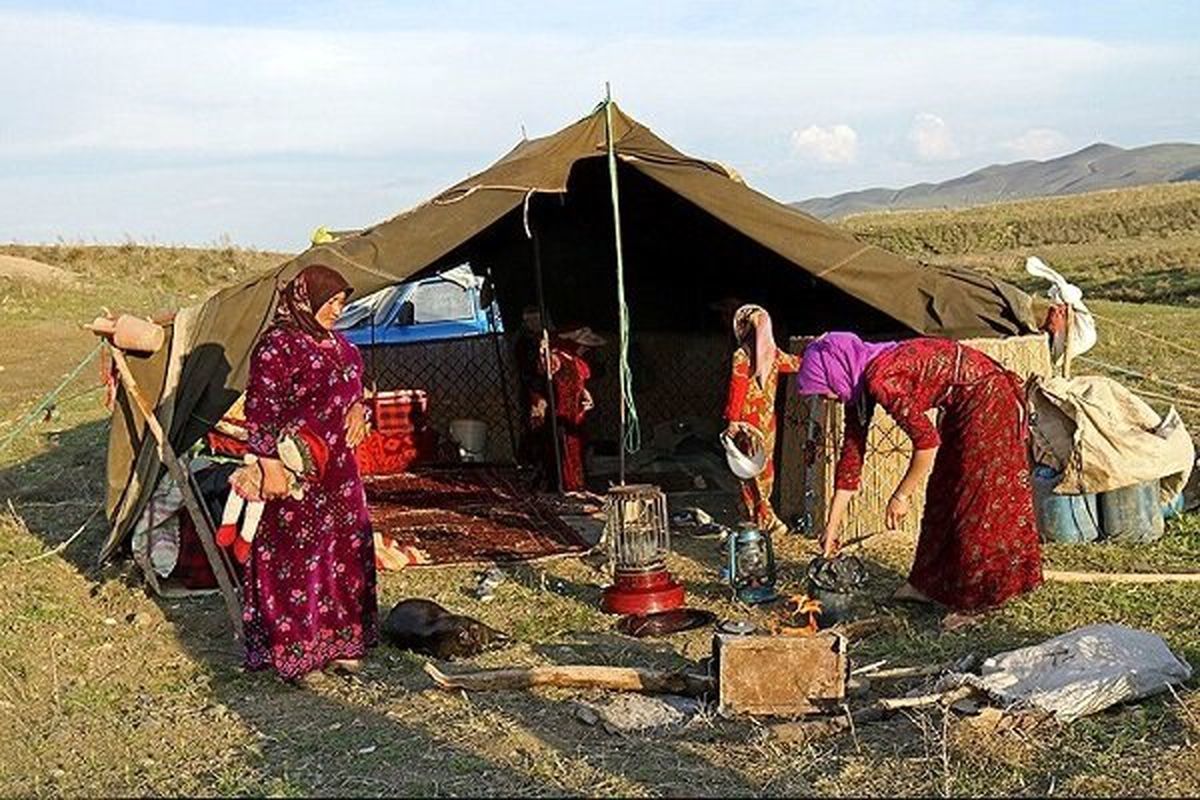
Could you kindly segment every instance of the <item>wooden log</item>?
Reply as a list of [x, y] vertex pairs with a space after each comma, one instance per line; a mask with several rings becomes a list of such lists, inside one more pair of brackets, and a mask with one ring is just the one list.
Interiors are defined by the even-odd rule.
[[1111, 583], [1134, 584], [1180, 583], [1200, 583], [1200, 572], [1192, 573], [1117, 573], [1044, 570], [1043, 575], [1046, 580], [1069, 583]]
[[223, 562], [207, 517], [193, 491], [190, 477], [181, 465], [162, 428], [151, 406], [141, 392], [122, 351], [116, 347], [111, 347], [113, 358], [125, 390], [145, 420], [149, 429], [157, 444], [159, 458], [179, 487], [185, 506], [195, 525], [197, 534], [216, 579], [234, 630], [235, 638], [242, 640], [242, 611], [239, 598]]
[[591, 665], [572, 665], [488, 670], [455, 674], [442, 673], [433, 663], [426, 663], [424, 670], [439, 688], [448, 690], [495, 691], [525, 690], [536, 687], [550, 687], [672, 694], [693, 697], [715, 694], [715, 682], [707, 676], [695, 674], [648, 669]]

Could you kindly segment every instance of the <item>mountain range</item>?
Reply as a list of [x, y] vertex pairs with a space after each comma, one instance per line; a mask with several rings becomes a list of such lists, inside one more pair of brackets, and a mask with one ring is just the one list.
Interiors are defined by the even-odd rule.
[[919, 183], [900, 189], [874, 188], [791, 203], [794, 207], [824, 219], [833, 219], [866, 212], [907, 209], [951, 208], [1038, 197], [1064, 195], [1141, 185], [1196, 180], [1200, 180], [1200, 144], [1166, 143], [1127, 149], [1104, 143], [1096, 143], [1073, 153], [1044, 161], [1030, 160], [988, 166], [963, 176], [938, 183]]

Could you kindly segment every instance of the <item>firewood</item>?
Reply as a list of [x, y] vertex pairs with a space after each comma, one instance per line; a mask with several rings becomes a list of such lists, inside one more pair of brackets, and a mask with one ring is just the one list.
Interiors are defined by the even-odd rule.
[[572, 665], [488, 670], [455, 674], [445, 674], [431, 663], [426, 663], [424, 670], [439, 688], [450, 690], [489, 691], [522, 690], [538, 687], [552, 687], [671, 694], [693, 697], [715, 694], [715, 682], [707, 676], [675, 671], [593, 665]]

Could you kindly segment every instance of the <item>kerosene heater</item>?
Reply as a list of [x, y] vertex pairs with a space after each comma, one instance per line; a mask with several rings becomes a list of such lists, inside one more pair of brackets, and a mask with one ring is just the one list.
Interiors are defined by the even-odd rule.
[[611, 488], [607, 494], [605, 536], [608, 542], [613, 583], [603, 591], [602, 609], [609, 613], [625, 615], [647, 615], [679, 608], [684, 604], [685, 589], [672, 578], [666, 567], [666, 557], [670, 551], [670, 543], [666, 497], [658, 487], [650, 485], [626, 485]]
[[736, 598], [743, 603], [750, 605], [765, 603], [776, 599], [776, 566], [772, 543], [769, 533], [759, 530], [755, 525], [747, 523], [742, 525], [738, 530], [730, 532], [726, 540], [728, 561], [723, 571]]

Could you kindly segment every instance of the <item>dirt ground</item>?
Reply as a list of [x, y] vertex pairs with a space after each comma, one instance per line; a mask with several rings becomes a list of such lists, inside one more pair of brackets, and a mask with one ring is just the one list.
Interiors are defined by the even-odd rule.
[[[148, 596], [129, 564], [95, 565], [104, 522], [92, 515], [103, 493], [106, 425], [96, 371], [89, 367], [52, 408], [0, 455], [0, 732], [0, 795], [515, 795], [1050, 795], [1200, 795], [1200, 695], [1197, 683], [1066, 725], [1021, 715], [998, 727], [993, 719], [917, 710], [803, 742], [783, 742], [760, 720], [727, 720], [705, 712], [678, 730], [615, 736], [576, 718], [576, 703], [595, 695], [560, 691], [451, 694], [434, 688], [422, 669], [424, 659], [384, 646], [373, 652], [362, 675], [298, 687], [240, 669], [240, 654], [219, 599], [169, 600]], [[473, 598], [474, 571], [452, 567], [385, 575], [380, 590], [384, 609], [405, 597], [428, 597], [512, 634], [512, 647], [444, 668], [581, 663], [691, 668], [710, 653], [711, 632], [697, 631], [655, 641], [620, 636], [597, 605], [604, 578], [598, 558], [571, 558], [512, 570], [489, 604]], [[936, 613], [883, 605], [871, 612], [895, 620], [892, 626], [850, 645], [854, 663], [929, 664], [1031, 644], [1088, 623], [1117, 622], [1160, 633], [1179, 656], [1200, 665], [1200, 586], [1049, 585], [965, 630], [942, 634]], [[95, 315], [96, 294], [58, 294], [0, 282], [0, 440], [93, 346], [67, 322]], [[1200, 519], [1189, 516], [1153, 546], [1047, 547], [1048, 564], [1066, 569], [1195, 570], [1200, 564]], [[670, 567], [687, 585], [690, 603], [727, 618], [766, 614], [737, 607], [719, 580], [717, 541], [679, 535]], [[871, 596], [880, 602], [902, 581], [913, 543], [884, 534], [866, 544]], [[1200, 311], [1107, 303], [1105, 312], [1167, 337], [1200, 330]], [[813, 545], [799, 537], [778, 542], [784, 588], [797, 586]], [[1197, 383], [1196, 368], [1145, 347], [1141, 353], [1158, 373]], [[136, 297], [133, 287], [88, 274], [111, 298]], [[1104, 346], [1111, 355], [1134, 353], [1106, 329]], [[887, 688], [894, 694], [922, 687], [918, 681]], [[155, 289], [154, 303], [182, 299]]]

